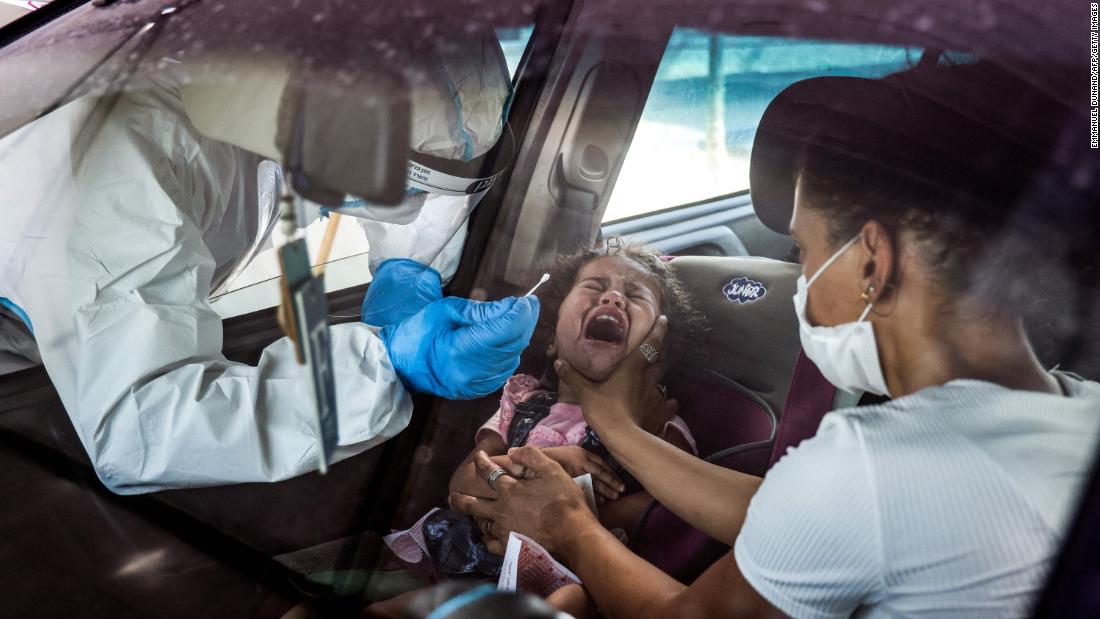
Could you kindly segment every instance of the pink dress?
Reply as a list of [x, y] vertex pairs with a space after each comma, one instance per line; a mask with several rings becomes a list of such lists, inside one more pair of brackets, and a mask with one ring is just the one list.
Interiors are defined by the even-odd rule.
[[[542, 447], [551, 447], [569, 445], [580, 445], [584, 439], [587, 425], [578, 404], [558, 403], [552, 404], [549, 414], [534, 427], [528, 436], [527, 444]], [[509, 379], [504, 387], [499, 410], [475, 433], [475, 445], [489, 432], [497, 434], [507, 443], [508, 430], [514, 416], [516, 405], [533, 395], [544, 392], [538, 380], [531, 376], [523, 374], [517, 374]], [[678, 432], [685, 440], [691, 448], [693, 453], [697, 455], [696, 443], [685, 422], [679, 416], [675, 416], [664, 425], [662, 436], [666, 435], [671, 430]]]
[[[500, 572], [502, 557], [489, 553], [482, 542], [480, 533], [469, 517], [448, 510], [432, 509], [410, 528], [387, 535], [384, 540], [397, 557], [425, 582], [432, 583], [442, 575], [477, 574], [496, 577]], [[526, 444], [542, 447], [581, 445], [589, 434], [579, 404], [554, 403], [527, 435]], [[515, 418], [517, 405], [547, 391], [540, 388], [540, 382], [529, 375], [517, 374], [509, 379], [504, 388], [499, 410], [475, 433], [475, 444], [491, 432], [497, 434], [507, 445], [510, 426]], [[662, 437], [677, 431], [697, 456], [696, 444], [684, 421], [675, 415], [663, 426]], [[444, 548], [445, 561], [431, 552], [431, 547]], [[607, 449], [599, 445], [605, 455]]]

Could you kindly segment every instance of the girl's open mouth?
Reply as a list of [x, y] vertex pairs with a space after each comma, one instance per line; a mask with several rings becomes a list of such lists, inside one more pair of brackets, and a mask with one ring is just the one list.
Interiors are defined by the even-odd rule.
[[627, 319], [622, 311], [613, 307], [601, 307], [593, 312], [589, 317], [585, 326], [583, 333], [585, 339], [593, 340], [615, 344], [622, 343], [625, 339], [627, 331]]

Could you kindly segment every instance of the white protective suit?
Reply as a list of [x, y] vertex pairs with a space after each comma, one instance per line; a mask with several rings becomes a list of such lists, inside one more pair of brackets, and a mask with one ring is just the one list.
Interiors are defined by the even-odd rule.
[[[207, 301], [210, 293], [234, 268], [254, 241], [257, 220], [269, 219], [274, 203], [260, 204], [257, 177], [258, 156], [200, 135], [185, 116], [177, 85], [167, 73], [145, 88], [120, 95], [108, 114], [98, 99], [79, 99], [0, 139], [0, 292], [29, 315], [42, 360], [102, 481], [114, 492], [128, 494], [170, 488], [285, 479], [316, 469], [320, 442], [314, 431], [315, 412], [308, 369], [296, 362], [292, 341], [284, 337], [266, 348], [257, 366], [228, 362], [222, 354], [222, 323]], [[340, 437], [334, 460], [344, 459], [384, 441], [405, 428], [411, 416], [411, 400], [396, 375], [381, 340], [363, 323], [330, 327]]]

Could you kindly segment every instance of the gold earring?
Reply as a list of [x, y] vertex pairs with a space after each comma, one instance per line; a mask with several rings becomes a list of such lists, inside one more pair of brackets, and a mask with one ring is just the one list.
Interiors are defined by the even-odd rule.
[[875, 291], [876, 289], [874, 285], [869, 285], [866, 291], [862, 292], [860, 296], [868, 305], [871, 301], [871, 296]]

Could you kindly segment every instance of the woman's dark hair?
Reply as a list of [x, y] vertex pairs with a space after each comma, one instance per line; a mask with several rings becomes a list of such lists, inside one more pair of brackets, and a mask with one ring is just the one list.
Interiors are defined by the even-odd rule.
[[804, 150], [796, 167], [801, 194], [807, 198], [805, 203], [823, 216], [828, 230], [829, 244], [834, 250], [855, 236], [868, 221], [877, 221], [895, 238], [904, 230], [918, 245], [921, 256], [940, 285], [948, 292], [962, 292], [969, 287], [968, 268], [990, 231], [990, 222], [972, 214], [975, 209], [951, 209], [956, 199], [945, 189], [908, 177], [899, 171], [868, 165], [818, 145], [811, 145]]
[[[800, 157], [793, 169], [808, 206], [824, 215], [834, 249], [854, 236], [871, 219], [881, 223], [895, 239], [903, 233], [914, 242], [918, 257], [946, 295], [966, 295], [995, 310], [1029, 314], [1052, 291], [1068, 291], [1090, 282], [1080, 277], [1082, 268], [1094, 265], [1096, 216], [1091, 206], [1089, 180], [1074, 153], [1082, 152], [1081, 139], [1072, 137], [1085, 117], [1073, 110], [1060, 95], [992, 62], [945, 66], [922, 62], [920, 66], [874, 81], [875, 100], [847, 99], [830, 90], [824, 112], [815, 116]], [[1048, 294], [1034, 294], [1041, 286]]]
[[578, 274], [586, 263], [601, 257], [619, 257], [635, 262], [653, 276], [659, 286], [661, 311], [668, 318], [668, 327], [665, 339], [664, 358], [671, 364], [679, 360], [687, 349], [698, 349], [694, 345], [701, 337], [706, 328], [706, 322], [700, 313], [694, 308], [691, 296], [677, 274], [674, 264], [663, 260], [658, 252], [643, 245], [628, 243], [618, 237], [612, 237], [603, 243], [556, 259], [553, 263], [538, 272], [550, 272], [550, 279], [538, 292], [541, 308], [535, 341], [543, 347], [554, 341], [559, 307], [574, 286]]

